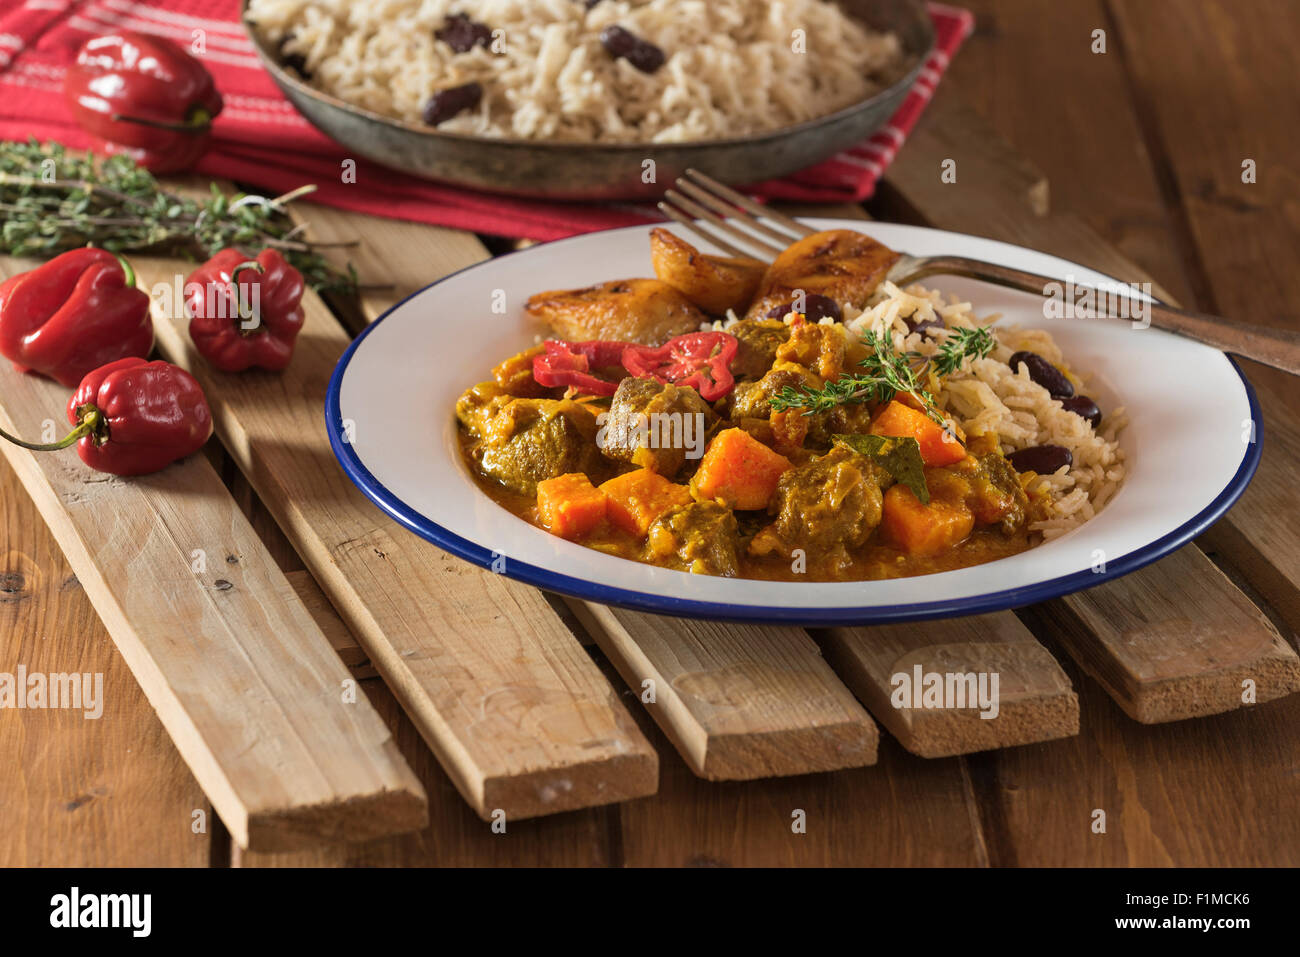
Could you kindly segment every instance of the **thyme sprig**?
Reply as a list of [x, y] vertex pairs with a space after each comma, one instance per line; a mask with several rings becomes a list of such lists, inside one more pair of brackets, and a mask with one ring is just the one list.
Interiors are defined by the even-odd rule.
[[971, 327], [969, 328], [950, 329], [948, 336], [938, 349], [930, 363], [931, 367], [938, 376], [950, 375], [959, 369], [967, 358], [985, 358], [997, 344], [990, 329], [983, 327]]
[[967, 358], [984, 358], [993, 348], [996, 340], [988, 328], [951, 329], [947, 338], [934, 355], [928, 359], [915, 351], [899, 352], [895, 350], [889, 337], [868, 330], [861, 339], [871, 352], [858, 363], [862, 371], [843, 375], [819, 388], [786, 386], [770, 400], [773, 411], [803, 409], [805, 415], [828, 411], [840, 405], [864, 403], [887, 403], [900, 393], [911, 396], [937, 424], [947, 427], [947, 421], [937, 406], [934, 396], [923, 385], [932, 372], [935, 376], [949, 375], [958, 370]]
[[127, 156], [119, 154], [101, 158], [70, 153], [60, 144], [33, 141], [0, 143], [0, 251], [11, 255], [48, 257], [89, 243], [111, 251], [177, 255], [201, 261], [230, 246], [278, 248], [316, 291], [352, 293], [358, 285], [354, 268], [337, 269], [318, 251], [329, 244], [308, 242], [285, 214], [285, 205], [316, 188], [308, 185], [276, 198], [242, 194], [226, 196], [213, 184], [209, 195], [194, 199], [165, 190], [152, 175]]

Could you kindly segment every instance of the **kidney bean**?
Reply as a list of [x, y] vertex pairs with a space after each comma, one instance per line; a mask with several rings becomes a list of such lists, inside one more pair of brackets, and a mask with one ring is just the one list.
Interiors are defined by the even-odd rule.
[[463, 111], [477, 106], [482, 96], [482, 87], [476, 81], [459, 86], [439, 91], [430, 97], [423, 110], [423, 119], [426, 124], [435, 126], [453, 117]]
[[[843, 318], [840, 306], [834, 299], [818, 294], [804, 294], [805, 316], [808, 322], [815, 323], [824, 317], [829, 317], [838, 322]], [[794, 303], [790, 302], [778, 306], [772, 309], [765, 315], [769, 318], [782, 318], [793, 310]]]
[[1009, 365], [1013, 372], [1018, 372], [1019, 365], [1023, 363], [1027, 366], [1031, 380], [1047, 389], [1053, 398], [1061, 399], [1074, 395], [1074, 387], [1067, 377], [1054, 365], [1038, 354], [1027, 351], [1019, 351], [1010, 356]]
[[492, 30], [486, 25], [472, 20], [466, 13], [457, 13], [448, 15], [442, 27], [435, 31], [435, 38], [444, 42], [457, 54], [467, 52], [477, 45], [489, 48], [492, 37]]
[[1096, 402], [1087, 396], [1081, 395], [1069, 397], [1060, 400], [1063, 408], [1078, 415], [1090, 422], [1094, 429], [1099, 427], [1102, 420], [1102, 414]]
[[634, 67], [644, 73], [654, 73], [665, 63], [665, 55], [660, 48], [618, 25], [612, 25], [603, 29], [600, 34], [600, 42], [607, 52], [615, 58], [624, 58]]
[[937, 318], [932, 318], [919, 322], [911, 317], [907, 317], [904, 321], [907, 326], [910, 334], [918, 332], [925, 333], [932, 329], [937, 330], [945, 328], [944, 322]]
[[1072, 453], [1066, 448], [1054, 445], [1044, 445], [1015, 451], [1008, 456], [1008, 460], [1018, 472], [1032, 471], [1041, 475], [1052, 474], [1063, 466], [1070, 466], [1072, 462]]
[[313, 74], [306, 68], [306, 57], [299, 53], [284, 53], [284, 47], [295, 37], [291, 31], [281, 38], [277, 45], [277, 54], [282, 66], [294, 70], [303, 80], [309, 80]]
[[306, 67], [306, 59], [302, 54], [296, 53], [291, 53], [283, 56], [281, 63], [284, 67], [294, 70], [303, 80], [309, 80], [313, 74]]

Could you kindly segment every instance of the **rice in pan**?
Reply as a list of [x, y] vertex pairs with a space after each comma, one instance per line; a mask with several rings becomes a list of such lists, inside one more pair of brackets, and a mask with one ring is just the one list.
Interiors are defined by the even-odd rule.
[[[827, 0], [601, 0], [589, 8], [584, 0], [251, 0], [248, 14], [262, 38], [301, 65], [304, 78], [322, 91], [375, 113], [414, 123], [423, 123], [426, 107], [434, 93], [471, 83], [481, 85], [481, 101], [436, 125], [439, 130], [493, 137], [576, 142], [681, 142], [736, 137], [778, 129], [825, 115], [860, 101], [892, 82], [903, 59], [897, 36], [870, 31]], [[665, 62], [653, 72], [644, 72], [602, 46], [601, 31], [616, 25], [662, 49]], [[449, 16], [464, 15], [494, 32], [462, 53], [434, 34], [447, 26]]]

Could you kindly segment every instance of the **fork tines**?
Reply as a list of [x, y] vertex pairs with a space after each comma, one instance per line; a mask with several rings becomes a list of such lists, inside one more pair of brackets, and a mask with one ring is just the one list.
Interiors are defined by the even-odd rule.
[[[702, 224], [699, 220], [707, 221], [727, 236], [760, 251], [759, 258], [770, 259], [782, 252], [786, 246], [805, 236], [813, 234], [815, 230], [789, 217], [768, 208], [696, 170], [689, 169], [674, 182], [678, 189], [668, 189], [658, 207], [665, 215], [683, 225], [708, 242], [732, 256], [754, 258], [754, 254], [732, 244]], [[759, 218], [768, 220], [783, 228], [779, 230], [762, 222]], [[781, 245], [775, 245], [763, 237], [776, 240]]]

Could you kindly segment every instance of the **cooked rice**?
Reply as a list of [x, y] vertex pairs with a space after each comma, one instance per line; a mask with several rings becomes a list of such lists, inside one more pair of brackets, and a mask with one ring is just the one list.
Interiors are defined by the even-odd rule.
[[[440, 130], [494, 137], [582, 142], [683, 142], [739, 136], [782, 128], [842, 109], [890, 83], [903, 59], [897, 36], [870, 31], [827, 0], [603, 0], [590, 9], [581, 0], [251, 0], [248, 13], [264, 40], [304, 59], [313, 87], [378, 114], [416, 123], [434, 92], [477, 80], [485, 90], [480, 106], [439, 124]], [[654, 74], [643, 74], [625, 60], [612, 58], [599, 43], [600, 30], [615, 23], [660, 47], [668, 59]], [[459, 54], [433, 36], [451, 13], [463, 13], [503, 34], [500, 54], [481, 47]], [[796, 52], [795, 30], [803, 31], [804, 52]]]
[[[1061, 536], [1095, 516], [1114, 497], [1125, 476], [1125, 455], [1116, 438], [1128, 421], [1122, 406], [1106, 413], [1098, 430], [1085, 419], [1067, 410], [1042, 387], [1030, 379], [1025, 368], [1015, 372], [1006, 364], [1014, 351], [1032, 350], [1064, 370], [1077, 387], [1085, 381], [1068, 363], [1048, 331], [998, 325], [992, 328], [997, 344], [987, 358], [967, 361], [962, 369], [944, 379], [935, 394], [936, 404], [968, 435], [996, 432], [1004, 453], [1046, 444], [1060, 445], [1072, 451], [1073, 465], [1033, 479], [1026, 491], [1048, 499], [1047, 517], [1030, 523], [1029, 529], [1046, 540]], [[904, 290], [886, 280], [864, 307], [841, 302], [844, 323], [850, 335], [889, 334], [896, 351], [933, 355], [948, 332], [930, 329], [931, 336], [909, 330], [905, 320], [914, 317], [917, 323], [936, 318], [950, 328], [987, 327], [1001, 318], [996, 314], [977, 319], [970, 304], [953, 296], [946, 303], [940, 292], [913, 285]], [[706, 327], [724, 330], [739, 319], [731, 312], [726, 319]]]
[[[1077, 387], [1084, 379], [1071, 368], [1049, 332], [1039, 329], [1023, 329], [1002, 325], [992, 328], [997, 344], [987, 358], [967, 361], [961, 370], [945, 378], [935, 396], [938, 407], [951, 416], [965, 434], [996, 433], [1004, 453], [1046, 444], [1065, 446], [1073, 455], [1072, 465], [1033, 480], [1026, 491], [1049, 497], [1049, 517], [1031, 523], [1030, 530], [1052, 540], [1095, 516], [1113, 498], [1125, 476], [1124, 453], [1115, 438], [1128, 422], [1122, 406], [1107, 412], [1097, 430], [1085, 418], [1068, 411], [1041, 386], [1031, 380], [1025, 367], [1013, 371], [1007, 363], [1014, 351], [1034, 351], [1064, 370]], [[977, 319], [970, 304], [953, 296], [946, 303], [939, 292], [914, 285], [905, 290], [885, 281], [863, 310], [844, 304], [844, 320], [851, 334], [890, 333], [895, 349], [932, 355], [948, 333], [932, 329], [933, 336], [908, 331], [905, 319], [914, 316], [917, 322], [937, 318], [952, 328], [988, 326], [999, 318], [998, 314]]]

